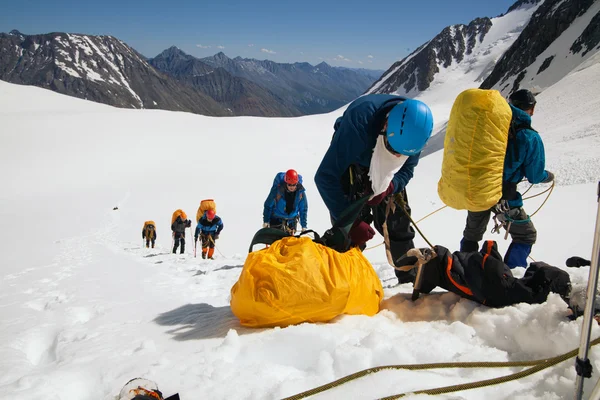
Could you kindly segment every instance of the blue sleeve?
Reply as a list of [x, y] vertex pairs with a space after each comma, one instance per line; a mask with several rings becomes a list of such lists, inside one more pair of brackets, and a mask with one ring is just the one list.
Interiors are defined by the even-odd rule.
[[302, 192], [302, 197], [299, 202], [298, 206], [300, 217], [301, 227], [306, 229], [307, 225], [307, 218], [308, 204], [307, 199], [305, 191], [303, 194]]
[[275, 206], [275, 201], [277, 193], [277, 187], [275, 186], [273, 187], [272, 187], [270, 192], [267, 198], [264, 203], [263, 214], [263, 222], [267, 224], [270, 220], [273, 211]]
[[408, 183], [412, 178], [414, 174], [414, 168], [419, 162], [420, 153], [409, 157], [401, 168], [394, 176], [392, 180], [394, 187], [394, 193], [398, 193], [403, 191]]
[[545, 153], [543, 143], [538, 133], [532, 134], [532, 131], [529, 131], [527, 136], [528, 140], [527, 145], [528, 145], [523, 165], [524, 170], [523, 171], [525, 176], [530, 183], [535, 184], [540, 183], [547, 179], [548, 175], [545, 169]]
[[223, 230], [224, 224], [223, 225], [222, 220], [219, 220], [218, 224], [217, 225], [218, 227], [216, 231], [216, 235], [219, 235], [222, 230]]
[[193, 236], [197, 237], [199, 236], [201, 228], [200, 222], [199, 221], [195, 230], [195, 235]]
[[315, 183], [323, 200], [329, 211], [332, 218], [336, 221], [340, 215], [350, 204], [343, 190], [341, 178], [350, 165], [358, 161], [361, 155], [368, 147], [367, 139], [369, 118], [376, 112], [374, 105], [365, 103], [363, 107], [347, 110], [341, 120], [336, 121], [337, 128], [332, 141], [315, 175]]

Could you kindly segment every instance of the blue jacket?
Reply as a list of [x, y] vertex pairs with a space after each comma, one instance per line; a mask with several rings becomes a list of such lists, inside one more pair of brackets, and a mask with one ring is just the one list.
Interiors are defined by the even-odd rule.
[[[517, 131], [514, 138], [509, 138], [504, 164], [503, 181], [514, 186], [525, 177], [530, 183], [535, 184], [543, 182], [548, 178], [548, 174], [545, 168], [545, 154], [543, 142], [539, 134], [534, 130], [525, 128]], [[531, 116], [525, 112], [511, 105], [510, 104], [513, 114], [513, 124], [531, 126]], [[516, 191], [516, 198], [509, 199], [509, 205], [512, 207], [521, 207], [523, 204], [521, 194]]]
[[287, 205], [285, 193], [287, 189], [284, 180], [285, 172], [281, 172], [276, 175], [270, 192], [264, 203], [263, 216], [263, 222], [268, 223], [272, 218], [285, 219], [292, 219], [299, 216], [302, 228], [307, 228], [307, 218], [308, 204], [305, 189], [302, 184], [302, 177], [300, 174], [298, 185], [295, 192], [294, 202], [291, 213], [286, 213], [286, 205]]
[[[320, 193], [333, 219], [337, 220], [341, 213], [352, 203], [343, 189], [341, 178], [345, 171], [353, 164], [358, 164], [368, 169], [370, 165], [372, 154], [378, 137], [381, 133], [389, 110], [400, 101], [405, 100], [404, 97], [382, 94], [371, 94], [359, 98], [350, 104], [342, 116], [335, 121], [334, 128], [335, 132], [331, 143], [316, 173], [315, 182]], [[392, 181], [395, 193], [403, 191], [413, 175], [414, 167], [418, 164], [420, 153], [409, 157], [403, 166], [395, 175]]]
[[198, 222], [195, 232], [195, 236], [196, 240], [200, 234], [208, 235], [209, 234], [214, 236], [219, 235], [222, 230], [224, 226], [220, 217], [216, 215], [215, 216], [212, 221], [209, 221], [205, 212]]

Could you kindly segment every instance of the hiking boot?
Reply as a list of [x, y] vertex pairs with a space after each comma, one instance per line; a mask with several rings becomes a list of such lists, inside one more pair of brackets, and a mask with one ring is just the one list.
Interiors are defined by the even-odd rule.
[[207, 259], [211, 260], [214, 260], [214, 257], [210, 257]]
[[206, 253], [202, 253], [202, 259], [206, 259]]

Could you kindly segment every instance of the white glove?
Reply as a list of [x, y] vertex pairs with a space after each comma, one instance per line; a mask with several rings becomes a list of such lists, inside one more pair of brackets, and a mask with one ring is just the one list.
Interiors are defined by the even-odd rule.
[[268, 228], [269, 227], [269, 223], [267, 222], [268, 223], [263, 223], [263, 227], [262, 225], [263, 228]]

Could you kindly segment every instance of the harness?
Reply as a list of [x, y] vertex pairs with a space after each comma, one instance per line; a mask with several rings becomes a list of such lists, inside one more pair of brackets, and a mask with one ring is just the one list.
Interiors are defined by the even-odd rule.
[[500, 229], [503, 228], [507, 231], [506, 232], [504, 237], [505, 241], [508, 237], [510, 228], [512, 224], [524, 224], [529, 223], [531, 219], [529, 215], [527, 215], [527, 218], [522, 220], [517, 220], [511, 217], [510, 217], [509, 213], [511, 209], [509, 205], [507, 200], [502, 200], [494, 206], [492, 210], [494, 213], [493, 220], [494, 218], [494, 226], [491, 231], [491, 233], [500, 233]]

